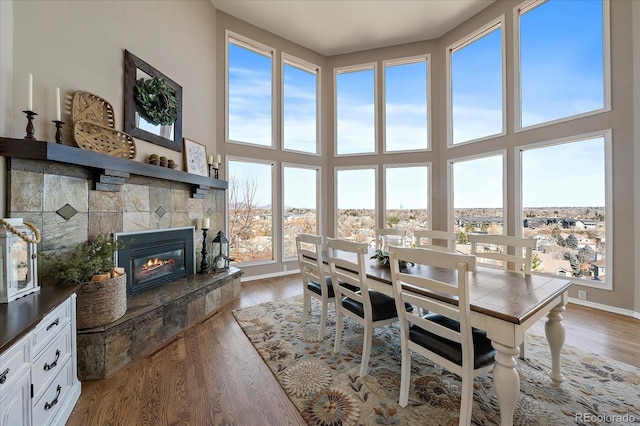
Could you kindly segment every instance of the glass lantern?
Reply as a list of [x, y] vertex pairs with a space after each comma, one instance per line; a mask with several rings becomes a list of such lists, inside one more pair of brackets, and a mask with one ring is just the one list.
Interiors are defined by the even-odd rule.
[[225, 271], [229, 269], [229, 242], [225, 235], [222, 231], [219, 231], [216, 236], [213, 240], [212, 245], [213, 268], [215, 273]]
[[2, 219], [2, 227], [0, 227], [0, 249], [2, 253], [2, 260], [0, 264], [0, 303], [7, 303], [39, 290], [37, 275], [37, 243], [39, 236], [34, 226], [30, 224], [25, 224], [21, 218]]

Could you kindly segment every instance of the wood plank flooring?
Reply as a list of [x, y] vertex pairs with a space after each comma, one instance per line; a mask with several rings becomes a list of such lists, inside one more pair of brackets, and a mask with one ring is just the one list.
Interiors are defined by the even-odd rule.
[[[67, 424], [71, 426], [132, 425], [212, 425], [264, 426], [305, 425], [303, 419], [246, 337], [231, 314], [234, 309], [251, 306], [268, 301], [282, 299], [301, 294], [300, 276], [296, 274], [284, 277], [243, 283], [240, 297], [229, 304], [220, 312], [181, 333], [152, 352], [136, 360], [106, 379], [83, 382], [81, 396]], [[640, 367], [640, 321], [634, 319], [570, 304], [565, 312], [566, 344]], [[536, 333], [544, 334], [544, 319], [532, 327]]]

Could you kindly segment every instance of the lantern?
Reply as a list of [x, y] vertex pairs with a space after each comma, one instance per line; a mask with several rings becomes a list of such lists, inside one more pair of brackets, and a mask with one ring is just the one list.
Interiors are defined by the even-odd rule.
[[0, 264], [0, 303], [7, 303], [39, 290], [37, 278], [37, 244], [40, 240], [40, 233], [36, 227], [20, 218], [12, 218], [10, 219], [0, 219], [1, 226], [0, 231], [0, 249], [2, 253], [2, 260]]
[[222, 231], [219, 231], [214, 239], [213, 238], [212, 246], [213, 266], [215, 273], [225, 271], [229, 269], [229, 242], [225, 235]]

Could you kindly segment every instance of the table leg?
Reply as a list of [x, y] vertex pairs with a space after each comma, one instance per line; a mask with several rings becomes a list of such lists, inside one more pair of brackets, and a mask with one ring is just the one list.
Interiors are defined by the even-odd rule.
[[501, 426], [513, 426], [513, 416], [516, 402], [519, 395], [520, 387], [519, 376], [516, 370], [517, 363], [516, 358], [519, 353], [519, 347], [508, 347], [492, 341], [492, 346], [498, 352], [495, 356], [495, 364], [493, 368], [493, 379], [500, 408]]
[[562, 322], [563, 318], [562, 313], [566, 309], [563, 303], [553, 308], [548, 314], [548, 319], [545, 325], [545, 332], [550, 348], [552, 360], [552, 367], [550, 377], [555, 384], [559, 384], [564, 381], [564, 377], [561, 371], [561, 352], [565, 339], [565, 330]]

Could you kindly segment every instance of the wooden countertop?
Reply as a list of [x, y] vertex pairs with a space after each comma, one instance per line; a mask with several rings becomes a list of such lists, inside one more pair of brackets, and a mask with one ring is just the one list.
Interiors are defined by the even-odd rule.
[[41, 321], [43, 317], [74, 293], [80, 288], [80, 284], [75, 285], [60, 285], [47, 287], [43, 287], [38, 291], [6, 304], [0, 304], [0, 352], [7, 350], [10, 346], [36, 326]]

